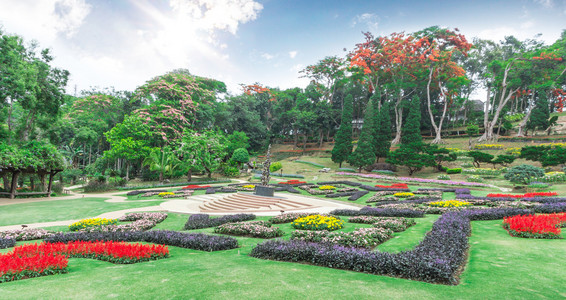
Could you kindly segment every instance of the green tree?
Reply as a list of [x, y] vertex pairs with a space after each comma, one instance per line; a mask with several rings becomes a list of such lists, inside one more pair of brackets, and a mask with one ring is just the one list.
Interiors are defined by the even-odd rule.
[[473, 158], [473, 163], [475, 167], [480, 168], [480, 163], [491, 163], [494, 157], [495, 156], [488, 153], [487, 153], [479, 151], [469, 151], [468, 154], [469, 157]]
[[333, 162], [338, 163], [341, 168], [342, 162], [346, 161], [352, 152], [353, 145], [352, 144], [352, 95], [347, 95], [344, 101], [344, 107], [343, 107], [341, 123], [338, 131], [335, 136], [335, 142], [334, 146], [332, 150], [332, 156], [331, 158]]
[[270, 172], [276, 172], [280, 170], [281, 170], [281, 176], [282, 174], [282, 167], [283, 167], [281, 162], [275, 162], [270, 165]]
[[419, 146], [413, 144], [409, 146], [402, 144], [399, 149], [396, 150], [389, 153], [389, 155], [386, 160], [386, 162], [400, 166], [404, 166], [408, 168], [409, 176], [421, 170], [425, 167], [430, 166], [434, 166], [435, 164], [434, 156], [422, 151], [424, 147], [423, 145]]
[[155, 148], [150, 152], [149, 156], [145, 157], [143, 164], [145, 166], [149, 166], [150, 170], [159, 172], [159, 182], [162, 183], [164, 179], [164, 174], [168, 173], [172, 174], [173, 170], [177, 165], [175, 156], [174, 155], [170, 148], [166, 146], [167, 147], [161, 148]]
[[533, 132], [536, 130], [546, 130], [550, 125], [549, 121], [550, 115], [549, 105], [546, 93], [544, 92], [539, 92], [535, 107], [533, 109], [529, 120], [526, 126], [527, 130], [532, 130]]
[[359, 172], [361, 172], [362, 167], [369, 165], [375, 162], [376, 158], [374, 149], [372, 141], [373, 141], [373, 137], [374, 129], [373, 125], [374, 121], [374, 115], [373, 102], [371, 99], [368, 103], [364, 117], [364, 121], [359, 140], [356, 148], [348, 158], [348, 162], [353, 166], [357, 167]]
[[226, 137], [221, 133], [213, 131], [207, 131], [199, 133], [188, 129], [183, 136], [181, 146], [179, 150], [183, 161], [188, 168], [189, 175], [195, 168], [202, 168], [207, 174], [210, 179], [213, 171], [216, 171], [220, 166], [222, 160], [226, 155]]
[[375, 123], [375, 133], [374, 144], [376, 157], [379, 161], [379, 158], [386, 158], [389, 152], [391, 144], [392, 138], [391, 125], [390, 110], [389, 102], [385, 102], [379, 111], [377, 115], [377, 119]]
[[240, 168], [242, 163], [247, 163], [250, 159], [248, 151], [244, 148], [239, 148], [235, 150], [231, 158], [231, 160], [238, 163], [239, 165]]
[[401, 144], [406, 145], [410, 147], [419, 147], [422, 143], [422, 138], [420, 128], [421, 121], [420, 104], [417, 98], [415, 96], [409, 104], [409, 110], [406, 121], [404, 122], [401, 133]]
[[245, 132], [237, 131], [235, 131], [228, 135], [227, 136], [227, 141], [226, 150], [228, 154], [229, 155], [233, 154], [236, 149], [241, 148], [247, 149], [250, 148], [249, 139]]

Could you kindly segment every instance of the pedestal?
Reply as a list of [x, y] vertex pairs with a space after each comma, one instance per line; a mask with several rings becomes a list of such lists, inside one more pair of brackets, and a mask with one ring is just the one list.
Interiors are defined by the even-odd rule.
[[273, 197], [274, 195], [274, 188], [266, 186], [259, 186], [259, 185], [255, 187], [255, 189], [254, 194], [260, 196], [266, 196]]

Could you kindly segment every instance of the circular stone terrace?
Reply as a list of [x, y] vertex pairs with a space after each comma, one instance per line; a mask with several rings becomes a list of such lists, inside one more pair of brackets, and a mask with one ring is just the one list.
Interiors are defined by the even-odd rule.
[[350, 205], [340, 201], [328, 200], [317, 198], [286, 193], [275, 193], [274, 197], [267, 197], [255, 195], [251, 193], [240, 192], [229, 194], [216, 194], [191, 196], [186, 199], [181, 199], [170, 200], [159, 205], [165, 211], [180, 213], [204, 213], [214, 215], [220, 215], [240, 213], [250, 213], [262, 216], [272, 216], [281, 214], [283, 212], [305, 212], [328, 213], [335, 209], [359, 209], [360, 206]]

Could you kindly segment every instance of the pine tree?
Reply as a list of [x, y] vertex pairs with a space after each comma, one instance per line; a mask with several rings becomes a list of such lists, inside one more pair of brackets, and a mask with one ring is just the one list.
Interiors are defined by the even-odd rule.
[[411, 101], [407, 118], [403, 125], [402, 130], [401, 143], [402, 145], [413, 146], [417, 147], [422, 145], [422, 138], [420, 128], [421, 115], [420, 108], [420, 104], [418, 98], [414, 97], [412, 101]]
[[375, 126], [374, 148], [376, 157], [379, 161], [379, 158], [385, 158], [389, 152], [391, 144], [392, 139], [391, 134], [391, 123], [389, 103], [385, 102], [379, 111], [377, 115], [377, 119], [375, 121]]
[[530, 118], [527, 124], [527, 130], [546, 130], [550, 126], [549, 121], [550, 116], [549, 105], [546, 93], [542, 92], [537, 93], [538, 98], [535, 106], [532, 111]]
[[360, 136], [355, 150], [349, 157], [348, 162], [353, 166], [358, 167], [360, 173], [362, 168], [363, 167], [374, 163], [376, 158], [374, 148], [373, 142], [374, 126], [374, 116], [373, 101], [370, 99], [367, 106], [364, 117], [364, 121]]
[[331, 158], [333, 162], [338, 163], [341, 168], [342, 162], [347, 160], [352, 152], [352, 114], [353, 108], [352, 106], [353, 98], [350, 94], [345, 97], [344, 102], [344, 107], [343, 107], [341, 123], [338, 131], [336, 134], [334, 147], [332, 150], [332, 156]]

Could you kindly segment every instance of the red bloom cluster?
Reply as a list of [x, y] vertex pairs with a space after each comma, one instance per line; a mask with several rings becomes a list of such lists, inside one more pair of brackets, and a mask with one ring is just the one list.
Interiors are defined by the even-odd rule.
[[408, 189], [408, 185], [405, 183], [396, 183], [389, 186], [383, 185], [375, 185], [375, 187], [386, 188], [404, 189]]
[[284, 182], [280, 182], [277, 184], [287, 184], [291, 185], [296, 184], [306, 184], [306, 182], [305, 181], [301, 181], [294, 179], [293, 180], [289, 180]]
[[188, 185], [184, 187], [181, 188], [184, 189], [204, 189], [212, 187], [209, 185]]
[[560, 238], [561, 231], [560, 227], [566, 222], [566, 213], [561, 213], [557, 214], [533, 215], [514, 216], [512, 217], [505, 217], [503, 223], [504, 228], [508, 230], [509, 234], [513, 236], [531, 238]]
[[168, 247], [161, 245], [154, 245], [132, 244], [121, 242], [93, 242], [77, 241], [67, 243], [52, 243], [30, 244], [15, 247], [12, 252], [0, 255], [0, 283], [3, 282], [58, 273], [65, 273], [68, 262], [68, 257], [78, 257], [98, 259], [115, 263], [132, 263], [169, 257]]
[[555, 196], [559, 195], [555, 192], [535, 192], [533, 193], [526, 193], [522, 195], [503, 194], [493, 193], [488, 194], [487, 197], [506, 198], [523, 198], [538, 197]]

